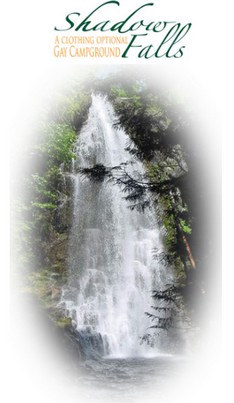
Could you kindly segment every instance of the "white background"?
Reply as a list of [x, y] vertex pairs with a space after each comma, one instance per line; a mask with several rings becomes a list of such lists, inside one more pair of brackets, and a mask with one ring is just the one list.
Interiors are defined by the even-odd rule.
[[[102, 1], [55, 0], [36, 2], [23, 0], [19, 2], [10, 1], [8, 5], [3, 7], [2, 45], [1, 50], [3, 67], [1, 71], [2, 87], [5, 91], [1, 93], [4, 125], [2, 126], [1, 187], [1, 217], [3, 254], [1, 280], [2, 314], [1, 318], [4, 360], [3, 371], [8, 373], [4, 382], [5, 394], [2, 401], [38, 402], [83, 401], [74, 397], [63, 379], [63, 373], [59, 367], [61, 363], [57, 361], [51, 345], [48, 345], [48, 355], [36, 339], [36, 330], [30, 329], [30, 324], [22, 323], [20, 318], [14, 318], [7, 337], [7, 326], [9, 322], [8, 279], [8, 230], [9, 226], [8, 217], [9, 206], [8, 189], [9, 180], [7, 172], [9, 164], [14, 166], [6, 152], [9, 136], [19, 148], [25, 136], [33, 125], [38, 108], [54, 86], [73, 69], [79, 70], [82, 64], [90, 63], [90, 60], [62, 60], [53, 58], [53, 44], [55, 36], [54, 26], [63, 21], [63, 17], [70, 12], [79, 11], [84, 14]], [[233, 280], [232, 235], [227, 229], [234, 227], [230, 223], [233, 209], [231, 196], [227, 196], [232, 185], [232, 164], [232, 150], [231, 145], [232, 129], [227, 122], [233, 114], [229, 88], [231, 84], [231, 50], [228, 15], [225, 4], [211, 1], [161, 0], [155, 2], [155, 14], [150, 16], [151, 20], [170, 19], [183, 23], [192, 22], [193, 26], [186, 39], [186, 47], [184, 57], [176, 60], [168, 59], [158, 59], [149, 62], [155, 64], [155, 68], [179, 88], [188, 98], [188, 102], [193, 102], [197, 104], [205, 135], [202, 140], [209, 159], [214, 168], [213, 181], [220, 170], [216, 160], [221, 152], [221, 136], [224, 144], [224, 174], [223, 181], [225, 188], [224, 211], [223, 218], [226, 223], [223, 238], [224, 268], [224, 322], [227, 327], [224, 334], [225, 366], [221, 367], [215, 335], [207, 335], [210, 345], [214, 344], [214, 349], [210, 348], [207, 356], [199, 357], [189, 372], [172, 387], [168, 401], [184, 402], [228, 400], [230, 373], [227, 367], [231, 350], [233, 332], [230, 323], [232, 301], [231, 297]], [[132, 11], [145, 1], [120, 0], [122, 9]], [[13, 343], [17, 337], [18, 327], [22, 327], [19, 332], [21, 338], [16, 347], [12, 343], [6, 351], [7, 340], [14, 332]], [[124, 60], [118, 59], [117, 63], [142, 63], [139, 59]], [[100, 60], [91, 63], [113, 63], [111, 59], [106, 61]], [[144, 401], [152, 401], [146, 397]]]

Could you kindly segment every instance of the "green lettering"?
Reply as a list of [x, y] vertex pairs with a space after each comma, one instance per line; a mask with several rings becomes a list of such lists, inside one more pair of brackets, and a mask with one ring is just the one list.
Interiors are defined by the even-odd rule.
[[60, 29], [56, 27], [55, 26], [54, 30], [59, 31], [67, 31], [74, 27], [74, 22], [70, 20], [70, 16], [72, 15], [76, 15], [80, 16], [80, 13], [74, 12], [69, 14], [68, 14], [65, 19], [70, 25], [69, 28], [64, 29]]
[[183, 50], [181, 50], [185, 48], [185, 46], [182, 46], [174, 55], [173, 57], [176, 58], [181, 58], [183, 55]]
[[145, 47], [140, 51], [138, 56], [139, 58], [144, 57], [146, 59], [148, 59], [154, 56], [154, 54], [149, 55], [150, 50], [154, 47], [152, 45], [148, 45], [150, 46]]
[[99, 23], [92, 28], [93, 31], [95, 31], [99, 30], [103, 32], [105, 32], [109, 31], [109, 28], [105, 29], [106, 25], [108, 25], [109, 22], [110, 24], [110, 20], [106, 21], [104, 21]]
[[153, 3], [145, 3], [147, 4], [143, 5], [137, 9], [131, 14], [123, 21], [121, 21], [117, 23], [112, 26], [111, 31], [116, 31], [116, 30], [120, 33], [126, 33], [132, 29], [130, 28], [129, 28], [124, 31], [122, 30], [123, 28], [126, 24], [132, 17], [134, 15], [140, 10], [145, 7], [149, 6], [153, 6], [155, 4]]
[[[179, 31], [179, 32], [175, 38], [173, 42], [166, 53], [166, 57], [170, 58], [171, 57], [176, 57], [177, 51], [174, 55], [170, 55], [170, 52], [176, 43], [178, 43], [183, 38], [184, 38], [190, 29], [192, 25], [191, 23], [187, 24]], [[182, 51], [180, 52], [182, 52], [181, 56], [177, 56], [177, 58], [180, 57], [182, 57], [183, 53]], [[183, 32], [184, 30], [185, 30], [184, 34]], [[185, 46], [182, 47], [185, 48]], [[183, 48], [179, 49], [181, 50]], [[181, 34], [183, 33], [183, 35]]]
[[141, 45], [133, 45], [134, 41], [135, 43], [136, 38], [138, 38], [140, 36], [146, 36], [149, 34], [140, 34], [136, 35], [132, 35], [132, 38], [130, 42], [124, 52], [121, 56], [123, 58], [127, 58], [128, 56], [127, 57], [128, 52], [130, 49], [131, 48], [138, 48], [143, 46]]
[[161, 55], [158, 54], [162, 47], [171, 40], [178, 31], [180, 28], [180, 23], [176, 24], [168, 31], [168, 32], [159, 46], [156, 52], [155, 56], [159, 58], [165, 56], [167, 52]]
[[136, 22], [132, 25], [131, 26], [129, 30], [130, 31], [134, 31], [142, 27], [143, 25], [144, 27], [144, 21], [142, 20], [137, 22]]
[[94, 28], [87, 29], [88, 26], [90, 25], [91, 21], [88, 21], [88, 17], [89, 18], [98, 10], [104, 6], [108, 5], [109, 4], [116, 4], [118, 6], [121, 4], [117, 1], [109, 1], [102, 4], [92, 11], [76, 28], [75, 31], [81, 30], [79, 29], [82, 27], [83, 27], [82, 30], [86, 32], [94, 30]]

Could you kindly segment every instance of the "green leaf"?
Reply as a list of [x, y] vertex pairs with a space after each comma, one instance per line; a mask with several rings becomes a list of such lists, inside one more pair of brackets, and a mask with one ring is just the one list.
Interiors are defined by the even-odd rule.
[[192, 230], [193, 229], [189, 226], [190, 225], [185, 222], [185, 220], [181, 219], [180, 219], [180, 225], [183, 232], [187, 234], [191, 234]]

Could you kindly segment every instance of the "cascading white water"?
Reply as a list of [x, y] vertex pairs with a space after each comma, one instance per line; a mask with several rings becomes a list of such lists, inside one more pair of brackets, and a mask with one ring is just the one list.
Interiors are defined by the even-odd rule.
[[[104, 354], [117, 357], [140, 356], [147, 355], [150, 349], [147, 345], [140, 344], [140, 339], [145, 333], [150, 322], [144, 313], [152, 306], [151, 293], [152, 288], [162, 288], [166, 274], [152, 257], [153, 248], [162, 249], [160, 238], [160, 232], [153, 213], [149, 210], [143, 214], [136, 211], [130, 211], [119, 186], [107, 181], [92, 182], [76, 173], [74, 168], [73, 223], [70, 239], [69, 260], [69, 273], [68, 286], [64, 289], [62, 298], [70, 315], [73, 319], [78, 331], [86, 331], [100, 335], [104, 344]], [[116, 116], [109, 101], [103, 95], [93, 95], [87, 123], [79, 135], [77, 147], [77, 165], [83, 167], [91, 167], [97, 164], [101, 164], [112, 167], [133, 159], [125, 149], [128, 137], [124, 131], [115, 127]], [[128, 167], [128, 171], [134, 175], [134, 171], [144, 173], [142, 162], [134, 160], [134, 164]]]

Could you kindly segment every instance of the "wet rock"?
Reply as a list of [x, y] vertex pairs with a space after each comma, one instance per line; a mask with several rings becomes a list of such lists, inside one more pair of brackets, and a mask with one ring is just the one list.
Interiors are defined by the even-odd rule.
[[91, 358], [99, 358], [103, 356], [105, 352], [104, 349], [104, 343], [101, 334], [87, 327], [87, 329], [76, 331], [77, 336], [77, 340], [82, 351], [85, 357], [86, 358], [90, 359]]

